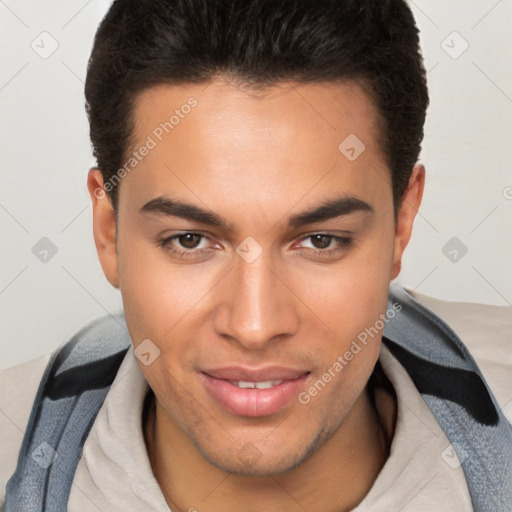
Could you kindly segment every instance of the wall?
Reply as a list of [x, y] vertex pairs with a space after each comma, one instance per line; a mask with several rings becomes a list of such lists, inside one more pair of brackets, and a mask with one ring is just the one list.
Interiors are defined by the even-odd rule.
[[[93, 318], [121, 310], [120, 294], [107, 283], [96, 256], [91, 226], [91, 208], [86, 186], [87, 171], [94, 163], [89, 146], [87, 122], [83, 106], [83, 81], [94, 32], [110, 2], [103, 0], [48, 0], [44, 2], [7, 0], [0, 2], [0, 119], [0, 213], [2, 260], [0, 275], [0, 367], [8, 367], [54, 349]], [[512, 96], [511, 37], [512, 2], [504, 0], [469, 0], [463, 1], [419, 0], [410, 3], [420, 28], [431, 97], [421, 160], [427, 167], [426, 191], [398, 281], [420, 292], [447, 300], [460, 300], [508, 306], [512, 305], [512, 174], [511, 170]]]

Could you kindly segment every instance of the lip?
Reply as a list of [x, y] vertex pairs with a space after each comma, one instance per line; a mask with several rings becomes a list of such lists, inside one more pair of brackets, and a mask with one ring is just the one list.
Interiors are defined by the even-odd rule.
[[[212, 398], [225, 409], [238, 416], [259, 417], [275, 414], [284, 409], [290, 402], [294, 400], [305, 386], [310, 375], [309, 371], [280, 367], [272, 367], [255, 370], [238, 367], [230, 367], [204, 371], [200, 373], [205, 389]], [[263, 382], [261, 381], [282, 380], [282, 383], [267, 389], [248, 388], [240, 388], [230, 381]]]
[[214, 369], [203, 370], [204, 373], [214, 378], [218, 379], [236, 381], [244, 381], [257, 382], [273, 380], [295, 380], [309, 371], [306, 369], [296, 369], [287, 367], [275, 366], [257, 369], [251, 369], [238, 366], [232, 366]]

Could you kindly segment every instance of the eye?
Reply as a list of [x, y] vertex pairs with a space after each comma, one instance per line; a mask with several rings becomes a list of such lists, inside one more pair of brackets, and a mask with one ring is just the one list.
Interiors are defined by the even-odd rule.
[[311, 235], [306, 238], [306, 240], [310, 240], [315, 249], [325, 249], [329, 247], [334, 239], [334, 237], [332, 236], [327, 235], [323, 234], [314, 234], [316, 235]]
[[196, 233], [185, 233], [177, 235], [171, 238], [177, 240], [179, 244], [183, 247], [187, 249], [196, 249], [200, 243], [203, 236]]
[[337, 254], [345, 251], [352, 246], [354, 239], [351, 237], [344, 237], [323, 233], [319, 233], [315, 234], [309, 235], [301, 239], [300, 243], [309, 242], [309, 245], [301, 246], [308, 252], [310, 251], [315, 254], [321, 256], [325, 255], [326, 256]]
[[209, 238], [201, 234], [192, 232], [182, 232], [169, 237], [157, 240], [157, 245], [173, 255], [181, 258], [198, 257], [210, 251], [208, 244]]
[[[218, 245], [211, 244], [210, 238], [202, 234], [193, 232], [181, 232], [165, 238], [159, 239], [156, 242], [158, 246], [162, 248], [172, 256], [182, 259], [191, 258], [202, 258], [210, 254], [212, 250], [218, 248]], [[351, 237], [342, 237], [326, 233], [316, 233], [302, 238], [298, 243], [298, 252], [321, 258], [335, 256], [347, 251], [353, 245], [354, 239]]]

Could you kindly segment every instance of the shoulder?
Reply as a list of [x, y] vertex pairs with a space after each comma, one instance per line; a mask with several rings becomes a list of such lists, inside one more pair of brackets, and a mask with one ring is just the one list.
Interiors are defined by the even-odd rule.
[[458, 336], [466, 346], [475, 360], [499, 404], [504, 410], [506, 416], [512, 423], [512, 306], [498, 306], [476, 303], [447, 301], [425, 295], [404, 286], [405, 290], [418, 302], [443, 320]]
[[[53, 393], [52, 400], [59, 400], [60, 393], [79, 392], [85, 382], [89, 385], [104, 387], [107, 379], [114, 378], [121, 360], [129, 344], [130, 340], [124, 320], [124, 313], [108, 315], [93, 320], [73, 335], [71, 339], [59, 347], [55, 353], [54, 367], [52, 371], [52, 387], [46, 389]], [[26, 363], [0, 371], [0, 430], [2, 434], [0, 438], [0, 510], [6, 484], [16, 469], [19, 453], [37, 393], [47, 367], [52, 357], [51, 352]]]
[[0, 480], [0, 497], [5, 491], [5, 486], [15, 469], [19, 452], [37, 391], [42, 377], [52, 354], [46, 354], [28, 362], [0, 371], [0, 429], [2, 433], [0, 440]]

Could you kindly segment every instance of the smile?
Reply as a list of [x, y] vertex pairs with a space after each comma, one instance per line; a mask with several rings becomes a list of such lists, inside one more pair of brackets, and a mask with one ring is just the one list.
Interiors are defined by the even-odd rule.
[[274, 378], [262, 380], [256, 378], [252, 380], [231, 379], [221, 378], [220, 374], [224, 377], [231, 372], [223, 371], [218, 371], [215, 376], [205, 372], [200, 373], [204, 387], [208, 395], [219, 405], [224, 409], [237, 416], [256, 417], [268, 416], [279, 412], [286, 408], [291, 402], [296, 402], [297, 395], [306, 388], [306, 384], [310, 377], [310, 373], [302, 371], [289, 371], [280, 373], [287, 374], [287, 378]]
[[230, 383], [240, 388], [247, 389], [255, 389], [253, 388], [262, 389], [268, 389], [275, 386], [282, 384], [284, 380], [274, 380], [270, 381], [251, 382], [247, 381], [230, 381]]

